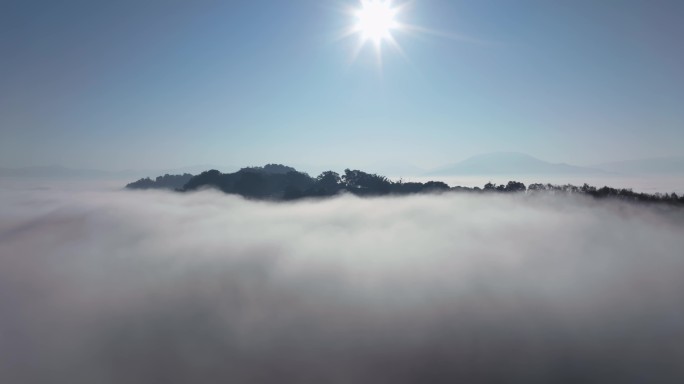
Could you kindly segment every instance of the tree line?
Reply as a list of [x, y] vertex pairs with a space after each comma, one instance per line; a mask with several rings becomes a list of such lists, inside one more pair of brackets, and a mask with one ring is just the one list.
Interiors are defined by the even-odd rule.
[[130, 189], [170, 189], [182, 192], [194, 191], [205, 188], [216, 188], [226, 193], [239, 195], [246, 198], [290, 201], [299, 199], [328, 197], [343, 193], [349, 193], [360, 196], [406, 195], [424, 193], [462, 192], [475, 193], [542, 193], [587, 195], [596, 198], [608, 198], [638, 202], [651, 202], [684, 205], [684, 196], [679, 196], [675, 193], [659, 193], [651, 194], [635, 192], [630, 189], [618, 189], [605, 186], [600, 188], [584, 184], [584, 186], [543, 184], [537, 183], [527, 186], [522, 182], [510, 181], [506, 184], [487, 183], [482, 188], [457, 186], [451, 187], [442, 181], [415, 182], [393, 181], [384, 176], [357, 170], [346, 169], [342, 174], [332, 171], [326, 171], [315, 177], [280, 164], [269, 164], [263, 167], [248, 167], [233, 173], [222, 173], [217, 170], [210, 170], [195, 176], [189, 174], [160, 176], [153, 180], [145, 178], [126, 185]]

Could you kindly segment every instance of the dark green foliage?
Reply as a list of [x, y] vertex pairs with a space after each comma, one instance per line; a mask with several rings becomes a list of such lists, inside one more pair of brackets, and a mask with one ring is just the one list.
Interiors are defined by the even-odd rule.
[[447, 191], [450, 189], [449, 185], [443, 182], [439, 181], [428, 181], [428, 182], [424, 184], [423, 191]]
[[[489, 182], [483, 186], [483, 190], [486, 192], [524, 192], [528, 189], [526, 187], [523, 183], [516, 181], [509, 181], [506, 185], [500, 184], [502, 185], [497, 185], [493, 183]], [[541, 184], [534, 184], [530, 186], [531, 189], [535, 188]]]
[[[654, 194], [638, 193], [628, 189], [617, 189], [605, 186], [598, 188], [585, 184], [579, 187], [573, 185], [531, 184], [527, 187], [522, 182], [514, 181], [499, 185], [489, 182], [482, 189], [478, 187], [471, 188], [459, 186], [451, 187], [442, 181], [416, 182], [394, 182], [383, 176], [356, 170], [346, 169], [343, 175], [331, 171], [327, 171], [314, 178], [293, 168], [278, 164], [269, 164], [263, 167], [248, 167], [234, 173], [224, 174], [216, 170], [207, 171], [193, 177], [187, 174], [174, 176], [166, 175], [159, 177], [154, 181], [148, 178], [139, 180], [126, 186], [133, 189], [168, 188], [183, 191], [191, 191], [203, 188], [216, 188], [226, 193], [237, 194], [247, 198], [291, 201], [303, 198], [319, 198], [332, 196], [345, 192], [360, 196], [405, 195], [409, 194], [450, 192], [459, 193], [497, 193], [536, 194], [540, 193], [585, 195], [600, 199], [608, 198], [634, 202], [661, 203], [684, 205], [684, 198], [674, 193]], [[182, 188], [177, 184], [181, 180], [187, 180]]]
[[515, 181], [509, 181], [505, 188], [505, 192], [524, 192], [526, 191], [526, 187], [523, 183]]
[[530, 185], [528, 190], [531, 192], [544, 192], [558, 194], [582, 194], [594, 197], [600, 199], [608, 198], [626, 201], [656, 203], [681, 204], [684, 202], [676, 193], [664, 194], [659, 193], [651, 194], [634, 192], [632, 189], [617, 189], [606, 186], [599, 188], [585, 184], [581, 187], [570, 185], [534, 184]]
[[212, 187], [217, 188], [227, 193], [233, 192], [232, 185], [236, 182], [240, 175], [238, 173], [228, 174], [223, 174], [217, 170], [211, 170], [202, 173], [188, 181], [182, 189], [185, 191], [197, 190], [203, 187]]
[[[237, 172], [230, 174], [223, 174], [215, 170], [205, 172], [191, 179], [184, 187], [183, 191], [190, 191], [208, 187], [213, 187], [227, 193], [237, 194], [249, 198], [264, 199], [269, 198], [276, 199], [287, 198], [291, 199], [304, 193], [295, 193], [294, 191], [304, 191], [314, 186], [315, 180], [305, 173], [294, 171], [289, 171], [285, 173], [263, 171], [269, 166], [262, 168], [256, 167], [244, 168]], [[284, 166], [273, 166], [279, 170], [292, 169]]]
[[286, 174], [292, 172], [296, 172], [296, 169], [280, 164], [268, 164], [262, 167], [247, 167], [240, 170], [242, 172], [250, 172], [272, 174]]
[[233, 191], [245, 197], [262, 198], [266, 196], [268, 192], [267, 181], [262, 174], [249, 171], [250, 172], [240, 172], [240, 176], [233, 186]]
[[302, 198], [306, 196], [302, 190], [295, 186], [291, 185], [290, 185], [285, 188], [283, 196], [283, 200], [296, 200]]
[[325, 195], [333, 195], [339, 192], [343, 186], [342, 179], [338, 173], [331, 171], [327, 171], [320, 174], [316, 179], [316, 190]]
[[422, 183], [415, 182], [411, 182], [405, 183], [400, 182], [392, 185], [392, 193], [403, 195], [404, 194], [412, 194], [419, 193], [423, 192], [425, 185]]
[[160, 176], [153, 180], [149, 178], [144, 178], [132, 183], [126, 185], [126, 188], [131, 189], [180, 189], [194, 176], [188, 173], [181, 175], [173, 175], [165, 174], [164, 176]]
[[311, 178], [308, 174], [295, 171], [290, 171], [284, 175], [284, 178], [282, 182], [282, 185], [294, 187], [301, 190], [305, 190], [312, 187], [316, 182], [315, 180]]
[[343, 177], [342, 175], [342, 180], [347, 190], [357, 195], [381, 195], [388, 194], [390, 191], [391, 182], [386, 177], [373, 174], [366, 173], [359, 170], [352, 170], [346, 169]]

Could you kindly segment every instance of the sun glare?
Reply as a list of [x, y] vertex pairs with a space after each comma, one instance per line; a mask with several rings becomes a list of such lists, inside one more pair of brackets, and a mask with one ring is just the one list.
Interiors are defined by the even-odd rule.
[[357, 20], [355, 30], [360, 33], [364, 41], [371, 40], [378, 46], [384, 40], [392, 40], [391, 31], [400, 27], [395, 18], [398, 10], [392, 7], [392, 0], [361, 0], [361, 7], [355, 13]]

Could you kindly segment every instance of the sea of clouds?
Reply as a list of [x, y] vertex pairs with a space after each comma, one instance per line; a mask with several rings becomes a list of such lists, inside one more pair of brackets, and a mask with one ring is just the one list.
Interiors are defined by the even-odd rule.
[[138, 192], [104, 188], [29, 187], [15, 184], [0, 187], [0, 383], [663, 383], [684, 383], [684, 210], [665, 206], [643, 206], [579, 197], [453, 194], [363, 199], [347, 196], [326, 200], [291, 203], [254, 202], [208, 190], [190, 194], [152, 191]]

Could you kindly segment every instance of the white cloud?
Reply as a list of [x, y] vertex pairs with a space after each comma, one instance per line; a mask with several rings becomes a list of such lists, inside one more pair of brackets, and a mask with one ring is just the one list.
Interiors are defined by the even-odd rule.
[[286, 204], [252, 202], [210, 191], [191, 194], [121, 191], [5, 188], [0, 195], [0, 382], [140, 383], [261, 382], [403, 383], [426, 382], [678, 382], [683, 377], [684, 297], [684, 212], [679, 209], [638, 206], [586, 199], [464, 194], [372, 199], [342, 198]]

